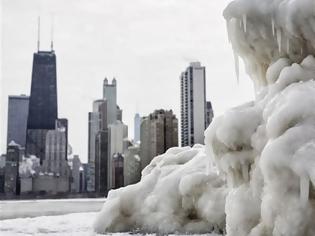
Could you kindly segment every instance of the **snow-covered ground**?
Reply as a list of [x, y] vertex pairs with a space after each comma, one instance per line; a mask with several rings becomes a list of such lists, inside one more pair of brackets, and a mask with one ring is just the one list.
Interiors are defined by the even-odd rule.
[[[86, 212], [82, 213], [75, 213], [63, 215], [48, 216], [44, 216], [29, 218], [22, 218], [2, 220], [0, 222], [0, 236], [25, 236], [29, 235], [44, 236], [58, 236], [62, 235], [65, 236], [69, 235], [82, 236], [91, 236], [98, 235], [93, 232], [92, 226], [96, 217], [98, 213], [94, 212]], [[127, 233], [116, 233], [109, 235], [117, 236], [121, 236], [130, 235]], [[219, 236], [214, 234], [207, 234], [207, 236]], [[138, 235], [132, 234], [134, 236]]]
[[93, 222], [97, 213], [95, 212], [91, 212], [87, 213], [74, 213], [65, 215], [45, 216], [36, 217], [30, 218], [21, 218], [2, 220], [0, 222], [0, 236], [17, 236], [36, 235], [38, 236], [45, 235], [57, 236], [62, 235], [74, 235], [78, 236], [85, 235], [95, 235], [92, 228]]
[[41, 216], [58, 215], [73, 213], [88, 212], [96, 212], [100, 210], [105, 200], [103, 197], [98, 199], [72, 199], [50, 200], [38, 200], [16, 201], [0, 201], [0, 220], [9, 219], [31, 217]]
[[[39, 200], [17, 201], [0, 201], [0, 236], [25, 236], [29, 235], [44, 236], [66, 236], [70, 235], [81, 236], [87, 236], [96, 235], [93, 230], [93, 225], [97, 215], [103, 204], [105, 199], [67, 199], [63, 200]], [[128, 233], [116, 233], [115, 236], [121, 236], [128, 235]], [[213, 234], [208, 234], [208, 236], [217, 236]]]

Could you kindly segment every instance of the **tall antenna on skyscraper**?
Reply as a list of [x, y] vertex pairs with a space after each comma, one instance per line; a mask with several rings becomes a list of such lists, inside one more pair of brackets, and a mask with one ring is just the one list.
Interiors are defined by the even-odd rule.
[[40, 16], [38, 16], [38, 34], [37, 47], [39, 53], [40, 47]]
[[54, 29], [54, 17], [52, 14], [51, 25], [51, 51], [53, 51], [53, 43]]

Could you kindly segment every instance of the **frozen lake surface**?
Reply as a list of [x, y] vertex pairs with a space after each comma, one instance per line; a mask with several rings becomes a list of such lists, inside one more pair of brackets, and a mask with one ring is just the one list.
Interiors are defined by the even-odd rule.
[[[0, 201], [0, 236], [28, 236], [32, 235], [41, 236], [68, 236], [72, 235], [79, 236], [92, 236], [96, 235], [93, 231], [92, 226], [97, 215], [104, 202], [105, 199], [68, 199], [64, 200], [44, 200], [22, 201]], [[132, 235], [127, 233], [117, 233], [109, 235], [119, 236]], [[214, 234], [206, 234], [209, 236], [219, 236]]]
[[50, 200], [38, 200], [4, 201], [0, 201], [0, 220], [7, 219], [21, 218], [30, 217], [42, 216], [59, 215], [72, 213], [89, 212], [99, 212], [106, 198], [99, 198], [97, 199], [72, 199]]

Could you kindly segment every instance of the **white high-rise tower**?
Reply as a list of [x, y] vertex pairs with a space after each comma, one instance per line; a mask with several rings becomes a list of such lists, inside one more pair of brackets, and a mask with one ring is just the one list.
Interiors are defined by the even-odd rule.
[[181, 146], [192, 146], [197, 143], [204, 144], [204, 132], [208, 124], [207, 120], [206, 103], [206, 76], [205, 67], [201, 66], [200, 62], [192, 62], [186, 70], [182, 73], [180, 77], [181, 85]]

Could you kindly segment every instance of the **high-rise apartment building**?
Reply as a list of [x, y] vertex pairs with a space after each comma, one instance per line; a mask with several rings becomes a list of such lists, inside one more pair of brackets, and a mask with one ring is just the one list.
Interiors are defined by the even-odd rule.
[[112, 84], [109, 84], [107, 78], [105, 78], [103, 82], [103, 99], [106, 99], [107, 103], [107, 123], [110, 124], [114, 123], [117, 119], [118, 116], [122, 116], [119, 111], [120, 110], [118, 106], [117, 108], [117, 85], [115, 77], [112, 81]]
[[159, 109], [161, 110], [156, 110], [148, 116], [143, 118], [141, 122], [140, 143], [140, 147], [141, 167], [142, 169], [148, 165], [154, 157], [165, 152], [168, 149], [175, 146], [178, 146], [178, 121], [176, 117], [170, 109], [170, 111]]
[[60, 177], [65, 177], [67, 178], [69, 173], [69, 169], [66, 158], [67, 156], [66, 150], [67, 142], [66, 137], [66, 133], [64, 128], [57, 128], [57, 126], [55, 130], [49, 130], [47, 133], [46, 137], [45, 156], [45, 160], [43, 160], [42, 171], [44, 173], [50, 173], [55, 176]]
[[29, 96], [21, 95], [19, 96], [9, 96], [8, 99], [8, 113], [7, 134], [7, 145], [12, 141], [13, 141], [21, 146], [25, 148], [26, 140], [26, 135], [27, 121], [29, 105]]
[[34, 155], [40, 158], [40, 162], [42, 163], [45, 157], [45, 153], [46, 135], [49, 130], [55, 130], [55, 122], [58, 116], [57, 105], [57, 87], [56, 64], [56, 57], [55, 53], [52, 49], [51, 51], [39, 51], [34, 53], [33, 60], [32, 78], [31, 91], [29, 101], [26, 142], [26, 153], [30, 155]]
[[134, 142], [139, 142], [140, 140], [140, 130], [141, 122], [141, 118], [139, 114], [140, 113], [136, 113], [134, 119]]
[[72, 161], [72, 167], [71, 171], [72, 175], [71, 190], [71, 192], [77, 193], [81, 193], [84, 192], [84, 171], [83, 166], [80, 159], [78, 155], [74, 155]]
[[107, 128], [104, 130], [102, 130], [97, 133], [95, 140], [95, 148], [96, 152], [95, 153], [95, 191], [99, 193], [104, 193], [107, 191], [108, 187], [108, 158], [109, 154], [108, 147], [108, 130]]
[[181, 89], [181, 146], [192, 146], [197, 143], [204, 144], [204, 132], [206, 128], [209, 124], [209, 119], [207, 116], [206, 89], [206, 74], [205, 67], [201, 66], [200, 62], [192, 62], [186, 70], [182, 73], [180, 77]]
[[125, 186], [139, 182], [141, 178], [141, 166], [140, 151], [140, 147], [136, 145], [137, 146], [129, 146], [127, 150], [124, 153], [124, 165], [123, 169], [124, 175], [124, 186]]
[[89, 170], [89, 174], [88, 191], [94, 192], [95, 191], [99, 192], [101, 183], [100, 177], [100, 173], [108, 170], [104, 170], [100, 167], [105, 165], [100, 163], [107, 162], [107, 152], [103, 152], [105, 147], [108, 144], [102, 142], [107, 142], [107, 137], [103, 137], [105, 132], [107, 136], [107, 117], [108, 119], [107, 110], [107, 100], [100, 99], [93, 102], [93, 112], [89, 112], [89, 116], [88, 121], [89, 119], [88, 134], [88, 154]]
[[23, 150], [22, 152], [21, 146], [13, 141], [12, 141], [8, 144], [7, 148], [7, 152], [5, 166], [5, 172], [4, 191], [5, 193], [11, 195], [18, 195], [20, 192], [19, 168], [19, 162], [21, 161], [22, 155]]
[[[113, 168], [114, 170], [113, 164], [113, 160], [114, 156], [119, 156], [123, 154], [126, 149], [125, 140], [127, 139], [128, 135], [128, 126], [124, 124], [120, 121], [116, 121], [114, 124], [110, 124], [109, 127], [108, 132], [109, 130], [108, 137], [108, 154], [109, 152], [108, 159], [108, 189], [111, 189], [116, 187], [115, 182], [116, 184], [115, 175], [117, 178], [117, 175], [121, 172], [116, 172], [116, 174], [113, 173]], [[116, 160], [117, 161], [121, 159]], [[122, 174], [123, 176], [123, 171]]]

